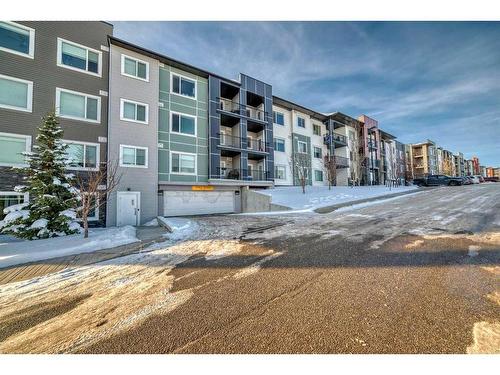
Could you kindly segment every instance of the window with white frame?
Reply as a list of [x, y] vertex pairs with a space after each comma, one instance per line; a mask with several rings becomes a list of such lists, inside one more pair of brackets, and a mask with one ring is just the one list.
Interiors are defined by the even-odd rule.
[[56, 115], [61, 116], [59, 117], [98, 123], [100, 122], [101, 102], [101, 97], [91, 95], [64, 89], [56, 88]]
[[273, 122], [276, 124], [284, 126], [284, 114], [280, 112], [276, 111], [274, 111], [273, 114]]
[[149, 81], [149, 63], [145, 61], [129, 56], [122, 54], [121, 57], [121, 73], [122, 75], [142, 80]]
[[180, 95], [196, 99], [196, 81], [192, 79], [176, 74], [172, 73], [171, 78], [171, 92]]
[[307, 151], [307, 143], [302, 141], [298, 141], [298, 152], [301, 153], [305, 153], [306, 155]]
[[171, 111], [171, 117], [170, 121], [171, 125], [171, 132], [176, 133], [187, 135], [196, 136], [196, 117]]
[[31, 137], [29, 136], [7, 133], [0, 133], [0, 166], [22, 166], [26, 165], [26, 158], [22, 153], [31, 151]]
[[175, 152], [171, 152], [171, 156], [170, 165], [171, 165], [170, 172], [177, 174], [183, 174], [196, 175], [196, 154], [182, 153]]
[[101, 76], [102, 66], [102, 52], [77, 43], [60, 38], [57, 38], [57, 65], [66, 68], [94, 75]]
[[124, 145], [120, 145], [120, 166], [125, 167], [130, 167], [147, 168], [148, 164], [148, 147], [143, 147]]
[[319, 170], [314, 170], [315, 180], [315, 181], [322, 182], [323, 180], [323, 171]]
[[135, 122], [144, 124], [148, 124], [148, 113], [149, 108], [148, 104], [143, 103], [130, 100], [126, 99], [120, 99], [120, 120]]
[[285, 140], [280, 138], [274, 138], [274, 150], [280, 152], [285, 152]]
[[67, 164], [69, 169], [90, 169], [97, 170], [99, 165], [100, 151], [100, 145], [98, 144], [81, 142], [71, 141], [63, 141], [69, 146], [66, 150], [66, 156]]
[[0, 191], [0, 220], [3, 220], [6, 215], [4, 211], [7, 207], [28, 202], [28, 194], [19, 193], [10, 191]]
[[303, 128], [305, 128], [305, 119], [301, 117], [297, 117], [297, 126]]
[[286, 167], [282, 165], [275, 165], [275, 179], [284, 180], [286, 179]]
[[20, 79], [4, 75], [0, 75], [0, 108], [10, 109], [28, 112], [32, 111], [33, 82]]
[[315, 145], [314, 150], [314, 157], [317, 158], [321, 159], [322, 157], [322, 149], [320, 147], [316, 147]]
[[17, 23], [5, 21], [0, 21], [0, 50], [19, 55], [31, 58], [34, 58], [34, 46], [35, 30], [26, 26]]

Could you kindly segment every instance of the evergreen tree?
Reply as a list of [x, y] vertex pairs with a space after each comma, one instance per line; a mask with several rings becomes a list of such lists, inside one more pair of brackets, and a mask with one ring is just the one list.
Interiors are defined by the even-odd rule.
[[39, 127], [36, 143], [33, 147], [33, 152], [25, 153], [29, 166], [24, 168], [15, 168], [25, 176], [26, 186], [17, 186], [14, 190], [24, 193], [29, 193], [29, 203], [9, 207], [5, 209], [6, 216], [0, 224], [0, 228], [3, 233], [11, 234], [24, 239], [35, 239], [62, 236], [81, 232], [80, 224], [75, 221], [76, 216], [75, 211], [79, 205], [77, 191], [74, 187], [74, 175], [66, 173], [66, 150], [68, 146], [62, 142], [63, 131], [58, 122], [54, 113], [49, 113], [43, 120], [43, 124]]

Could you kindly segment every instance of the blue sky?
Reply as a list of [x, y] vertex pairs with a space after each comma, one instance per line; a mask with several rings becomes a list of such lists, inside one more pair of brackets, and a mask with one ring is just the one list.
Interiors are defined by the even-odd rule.
[[453, 152], [462, 151], [468, 159], [476, 154], [483, 165], [500, 167], [500, 22], [235, 22], [113, 22], [115, 36], [229, 78], [238, 78], [239, 71], [272, 84], [274, 94], [321, 112], [341, 111], [354, 117], [364, 113], [378, 120], [381, 128], [397, 136], [400, 141], [410, 143], [430, 139]]

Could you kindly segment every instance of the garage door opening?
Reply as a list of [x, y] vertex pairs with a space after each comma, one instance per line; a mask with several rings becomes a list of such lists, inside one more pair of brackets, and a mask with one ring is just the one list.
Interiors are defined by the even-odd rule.
[[199, 215], [225, 213], [235, 213], [235, 196], [233, 191], [163, 191], [163, 216], [178, 216]]

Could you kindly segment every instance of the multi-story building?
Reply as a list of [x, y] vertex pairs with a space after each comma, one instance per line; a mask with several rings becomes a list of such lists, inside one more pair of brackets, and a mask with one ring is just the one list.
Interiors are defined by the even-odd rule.
[[406, 180], [406, 165], [407, 167], [406, 159], [406, 155], [405, 148], [406, 150], [406, 145], [398, 141], [394, 141], [394, 147], [395, 161], [396, 171], [395, 175], [397, 180], [399, 184], [404, 185]]
[[443, 149], [442, 152], [443, 157], [442, 158], [442, 165], [443, 163], [442, 169], [442, 173], [446, 175], [453, 176], [455, 175], [455, 163], [454, 159], [453, 154], [451, 151]]
[[444, 156], [443, 151], [444, 151], [442, 147], [436, 147], [436, 163], [437, 173], [440, 174], [444, 174], [445, 167], [444, 162]]
[[377, 121], [365, 115], [357, 117], [361, 124], [359, 135], [361, 145], [359, 151], [363, 158], [364, 172], [362, 178], [362, 185], [376, 185], [380, 184], [380, 134]]
[[474, 175], [478, 175], [481, 173], [480, 168], [480, 164], [479, 159], [477, 156], [473, 156], [471, 160], [472, 162], [472, 174]]
[[488, 169], [484, 166], [480, 166], [480, 175], [484, 177], [487, 177], [487, 170], [485, 169]]
[[492, 167], [487, 167], [486, 170], [486, 177], [494, 177], [494, 168]]
[[465, 176], [465, 163], [464, 156], [462, 152], [459, 152], [454, 154], [455, 158], [455, 164], [456, 176], [460, 177]]
[[493, 168], [493, 177], [496, 177], [500, 179], [500, 168]]
[[[22, 202], [30, 198], [14, 192], [14, 186], [22, 184], [22, 176], [12, 171], [11, 167], [25, 165], [25, 160], [21, 152], [30, 151], [36, 141], [37, 129], [41, 123], [41, 118], [50, 112], [55, 112], [58, 117], [64, 133], [63, 137], [68, 146], [68, 170], [79, 173], [100, 168], [107, 161], [108, 103], [108, 82], [109, 50], [107, 38], [113, 31], [112, 25], [104, 22], [29, 22], [25, 21], [15, 22], [0, 21], [0, 220], [3, 215], [3, 207]], [[88, 217], [92, 225], [103, 225], [105, 221], [105, 202], [99, 211], [95, 206]]]
[[411, 168], [413, 172], [413, 178], [416, 178], [430, 174], [434, 174], [438, 173], [436, 151], [436, 143], [430, 140], [428, 140], [425, 142], [410, 145], [410, 150]]
[[465, 170], [466, 176], [472, 176], [474, 173], [474, 169], [472, 160], [468, 159], [466, 160], [465, 161]]

